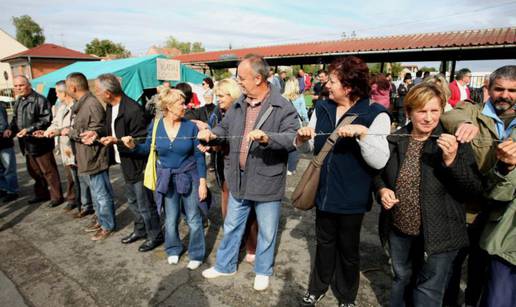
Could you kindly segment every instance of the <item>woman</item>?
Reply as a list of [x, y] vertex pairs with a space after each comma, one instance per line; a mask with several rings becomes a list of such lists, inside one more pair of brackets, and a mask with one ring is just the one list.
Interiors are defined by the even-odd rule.
[[[196, 147], [200, 144], [197, 139], [198, 130], [195, 124], [183, 118], [185, 113], [185, 95], [179, 90], [165, 88], [159, 93], [158, 106], [163, 115], [163, 120], [158, 119], [155, 144], [158, 157], [157, 168], [158, 179], [156, 194], [156, 200], [159, 209], [161, 203], [164, 202], [165, 220], [165, 247], [169, 264], [177, 264], [184, 247], [179, 237], [178, 229], [180, 212], [184, 211], [189, 229], [189, 243], [188, 252], [190, 260], [187, 267], [192, 270], [197, 269], [201, 264], [205, 256], [205, 241], [200, 202], [207, 197], [206, 169], [204, 154]], [[154, 123], [150, 125], [147, 138], [145, 144], [136, 144], [131, 136], [122, 138], [125, 146], [142, 154], [149, 154]], [[183, 204], [183, 210], [179, 207]]]
[[371, 90], [370, 97], [371, 95], [371, 100], [382, 105], [388, 110], [390, 106], [390, 91], [391, 87], [390, 83], [383, 74], [376, 74], [372, 79], [371, 86]]
[[[293, 104], [297, 111], [302, 122], [305, 123], [309, 122], [308, 116], [304, 95], [300, 95], [299, 84], [296, 78], [290, 78], [287, 82], [285, 86], [285, 90], [282, 96]], [[287, 170], [287, 174], [291, 175], [295, 174], [297, 166], [299, 159], [299, 153], [297, 150], [289, 153], [288, 159]]]
[[314, 149], [314, 154], [318, 154], [329, 135], [345, 117], [357, 116], [352, 123], [338, 129], [339, 138], [322, 165], [319, 185], [316, 200], [316, 237], [317, 241], [315, 262], [311, 272], [308, 290], [300, 302], [304, 306], [313, 306], [322, 298], [330, 285], [336, 298], [341, 306], [354, 306], [359, 284], [359, 250], [360, 232], [363, 216], [370, 209], [372, 201], [372, 186], [373, 174], [379, 169], [383, 168], [389, 157], [389, 151], [386, 136], [390, 131], [390, 119], [385, 108], [378, 104], [370, 104], [369, 70], [365, 62], [356, 57], [352, 56], [338, 59], [330, 65], [330, 77], [327, 85], [330, 95], [330, 100], [319, 101], [308, 126], [298, 130], [296, 141], [299, 150]]
[[[390, 158], [382, 173], [375, 178], [375, 186], [383, 206], [381, 232], [388, 243], [394, 275], [391, 293], [391, 306], [405, 306], [406, 301], [409, 305], [420, 306], [441, 306], [451, 266], [458, 250], [468, 244], [465, 216], [464, 201], [467, 197], [474, 197], [482, 192], [482, 188], [473, 154], [469, 144], [459, 145], [454, 135], [444, 133], [439, 120], [448, 99], [438, 85], [424, 82], [412, 88], [405, 98], [404, 106], [411, 123], [388, 138], [390, 149]], [[411, 283], [413, 287], [411, 293], [404, 293]]]
[[449, 84], [446, 79], [442, 74], [437, 74], [433, 76], [425, 78], [423, 82], [432, 83], [437, 85], [443, 92], [446, 98], [446, 105], [444, 108], [444, 112], [448, 112], [454, 108], [448, 103], [448, 100], [451, 96], [451, 92], [449, 88]]
[[[241, 95], [241, 91], [237, 82], [233, 79], [228, 78], [218, 82], [215, 88], [215, 94], [218, 100], [218, 105], [219, 111], [214, 113], [214, 114], [209, 121], [210, 127], [214, 127], [221, 121], [224, 114]], [[224, 161], [228, 153], [228, 148], [219, 148], [219, 150], [215, 152], [215, 172], [218, 183], [221, 189], [221, 208], [223, 219], [225, 219], [227, 212], [229, 194], [229, 190], [225, 180], [224, 169]], [[254, 262], [255, 258], [258, 230], [258, 226], [254, 210], [251, 210], [246, 226], [243, 242], [246, 248], [246, 252], [245, 261], [250, 263]]]

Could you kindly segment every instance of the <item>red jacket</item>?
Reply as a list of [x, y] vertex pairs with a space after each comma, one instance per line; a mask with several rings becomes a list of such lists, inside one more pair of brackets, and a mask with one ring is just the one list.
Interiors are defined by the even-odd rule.
[[[460, 90], [457, 83], [457, 80], [454, 80], [449, 84], [449, 88], [451, 92], [451, 95], [448, 101], [452, 107], [456, 107], [455, 106], [460, 100]], [[466, 86], [467, 99], [471, 99], [470, 91], [468, 86]]]

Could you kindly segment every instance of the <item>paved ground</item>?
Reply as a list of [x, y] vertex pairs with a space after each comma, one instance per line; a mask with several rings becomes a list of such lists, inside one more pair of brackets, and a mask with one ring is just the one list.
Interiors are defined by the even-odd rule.
[[[187, 257], [183, 256], [177, 266], [168, 265], [162, 246], [151, 252], [142, 254], [137, 251], [138, 243], [124, 247], [120, 242], [120, 238], [131, 232], [131, 214], [127, 208], [122, 189], [123, 180], [118, 167], [112, 169], [111, 176], [117, 199], [117, 215], [119, 230], [106, 241], [95, 243], [90, 240], [90, 235], [82, 232], [89, 219], [75, 220], [60, 207], [51, 209], [44, 204], [28, 205], [26, 201], [32, 197], [32, 182], [27, 173], [24, 161], [18, 154], [18, 166], [22, 197], [16, 202], [0, 205], [0, 271], [0, 306], [127, 306], [296, 306], [307, 285], [310, 265], [314, 255], [314, 213], [293, 210], [287, 200], [283, 205], [275, 270], [270, 289], [260, 294], [252, 289], [254, 275], [249, 264], [241, 263], [236, 276], [207, 281], [202, 278], [201, 271], [214, 262], [215, 252], [221, 237], [221, 220], [219, 207], [212, 208], [210, 216], [212, 222], [207, 230], [208, 258], [201, 268], [192, 272], [186, 269]], [[387, 260], [381, 249], [377, 235], [377, 209], [366, 215], [362, 232], [361, 254], [362, 258], [361, 283], [358, 298], [359, 306], [384, 306], [389, 294], [390, 280]], [[318, 306], [336, 306], [336, 301], [330, 293]], [[287, 197], [292, 192], [298, 177], [294, 176], [288, 178]], [[299, 170], [303, 170], [309, 160], [301, 160]], [[188, 230], [183, 224], [180, 230], [184, 237]]]

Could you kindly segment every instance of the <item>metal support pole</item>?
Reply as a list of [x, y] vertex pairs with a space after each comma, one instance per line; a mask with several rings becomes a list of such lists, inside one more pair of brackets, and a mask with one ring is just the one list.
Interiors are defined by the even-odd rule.
[[384, 69], [384, 64], [386, 63], [382, 62], [380, 64], [380, 73], [383, 73]]
[[456, 64], [456, 60], [453, 60], [451, 64], [450, 76], [449, 80], [450, 84], [454, 79]]

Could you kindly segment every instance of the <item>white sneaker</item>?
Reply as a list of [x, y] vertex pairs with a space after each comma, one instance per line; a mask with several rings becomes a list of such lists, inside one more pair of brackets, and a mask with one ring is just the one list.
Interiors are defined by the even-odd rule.
[[267, 289], [269, 285], [269, 276], [261, 275], [259, 275], [257, 274], [254, 281], [254, 289], [258, 291], [262, 291]]
[[202, 261], [190, 260], [187, 266], [188, 269], [190, 270], [194, 270], [198, 268], [199, 268], [199, 267], [202, 263]]
[[179, 256], [175, 255], [173, 256], [169, 256], [167, 259], [168, 263], [170, 264], [174, 264], [174, 265], [178, 264], [179, 258]]
[[290, 176], [294, 174], [292, 172], [287, 170], [287, 175]]
[[214, 278], [225, 276], [231, 276], [237, 273], [235, 272], [237, 271], [230, 273], [225, 273], [219, 272], [214, 268], [216, 267], [212, 267], [208, 269], [207, 269], [202, 272], [202, 276], [205, 278], [209, 279]]

